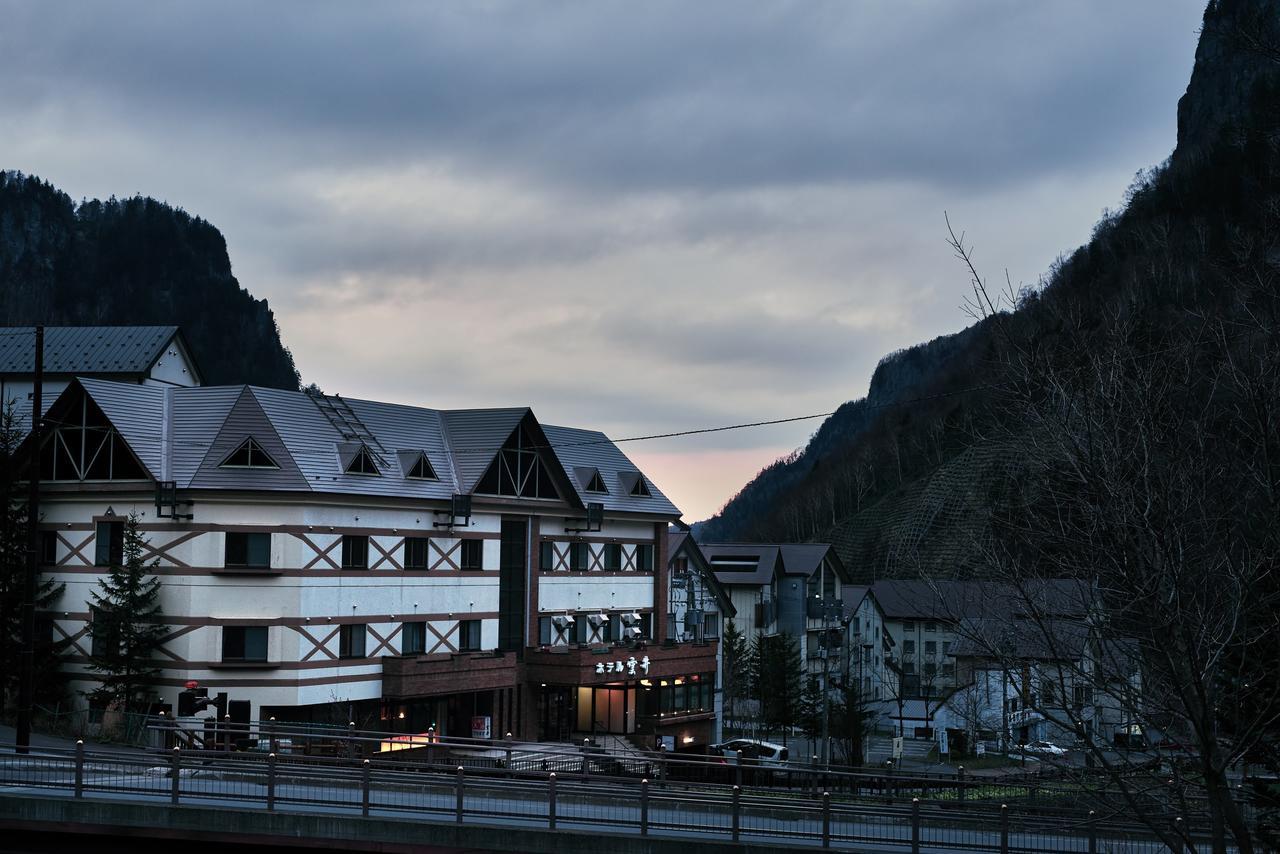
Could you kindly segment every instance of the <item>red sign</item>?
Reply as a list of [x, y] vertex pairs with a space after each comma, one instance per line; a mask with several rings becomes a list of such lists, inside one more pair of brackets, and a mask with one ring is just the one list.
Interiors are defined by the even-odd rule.
[[188, 680], [185, 684], [185, 688], [189, 690], [195, 689], [199, 687], [198, 681], [194, 680]]

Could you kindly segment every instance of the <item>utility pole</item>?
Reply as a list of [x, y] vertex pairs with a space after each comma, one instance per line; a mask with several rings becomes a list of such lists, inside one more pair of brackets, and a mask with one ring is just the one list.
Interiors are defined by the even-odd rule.
[[23, 590], [19, 701], [16, 731], [16, 751], [25, 754], [29, 748], [34, 700], [34, 668], [35, 606], [39, 552], [39, 500], [40, 456], [42, 432], [42, 403], [44, 327], [38, 324], [35, 328], [34, 366], [34, 381], [28, 466], [28, 550]]

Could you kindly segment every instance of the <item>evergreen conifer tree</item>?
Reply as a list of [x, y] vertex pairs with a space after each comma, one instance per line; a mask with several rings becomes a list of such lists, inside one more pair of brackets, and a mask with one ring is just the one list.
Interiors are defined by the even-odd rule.
[[144, 710], [144, 690], [153, 684], [160, 670], [153, 662], [153, 656], [165, 631], [159, 601], [160, 581], [153, 573], [158, 561], [146, 566], [142, 559], [144, 539], [139, 530], [136, 514], [131, 514], [125, 522], [121, 563], [108, 568], [107, 574], [100, 582], [101, 591], [91, 592], [94, 615], [90, 629], [94, 642], [89, 667], [100, 676], [101, 686], [91, 693], [124, 711]]

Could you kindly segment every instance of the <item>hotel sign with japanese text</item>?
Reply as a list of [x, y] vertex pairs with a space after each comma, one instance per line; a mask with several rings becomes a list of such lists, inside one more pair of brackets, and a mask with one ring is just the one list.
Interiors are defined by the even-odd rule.
[[650, 658], [646, 655], [638, 660], [634, 655], [624, 660], [620, 659], [600, 662], [595, 663], [595, 674], [600, 675], [609, 675], [633, 677], [645, 676], [649, 673], [650, 665]]

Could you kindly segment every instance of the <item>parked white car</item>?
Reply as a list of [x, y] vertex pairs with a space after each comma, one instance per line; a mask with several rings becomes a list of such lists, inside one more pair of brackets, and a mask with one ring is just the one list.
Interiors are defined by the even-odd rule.
[[723, 756], [731, 764], [736, 761], [737, 753], [741, 752], [743, 759], [757, 765], [779, 767], [787, 766], [789, 749], [771, 742], [749, 739], [734, 739], [723, 743], [710, 746], [710, 754]]
[[1066, 755], [1068, 751], [1048, 741], [1038, 740], [1020, 746], [1020, 751], [1028, 754], [1059, 757]]

